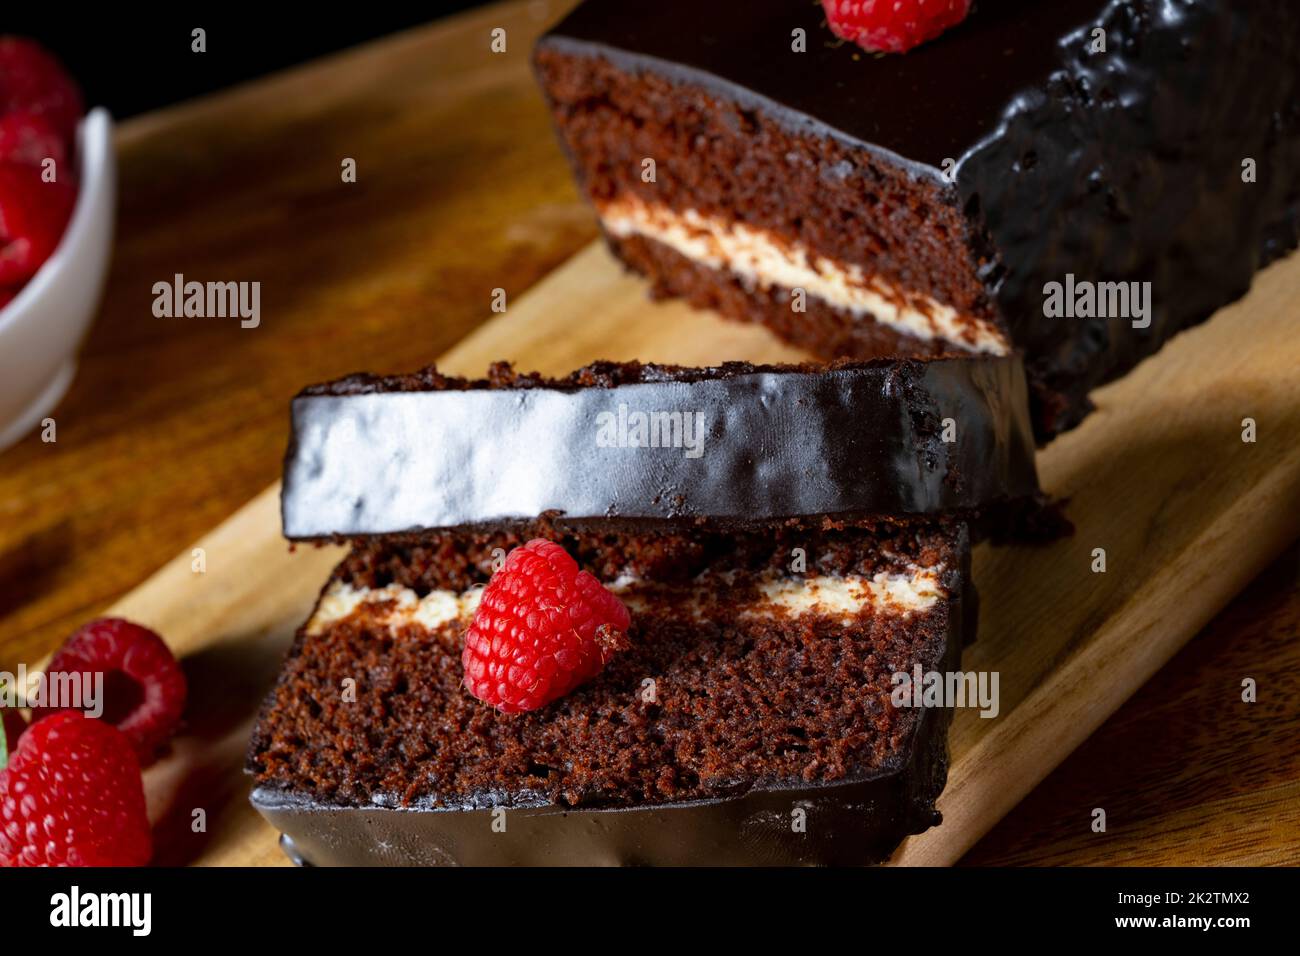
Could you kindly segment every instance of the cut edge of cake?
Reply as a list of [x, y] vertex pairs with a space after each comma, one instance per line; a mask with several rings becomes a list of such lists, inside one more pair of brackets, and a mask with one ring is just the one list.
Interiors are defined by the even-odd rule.
[[[653, 296], [678, 297], [736, 320], [756, 321], [820, 358], [963, 351], [1021, 353], [1028, 373], [1035, 431], [1040, 443], [1078, 424], [1091, 411], [1090, 390], [1125, 373], [1176, 335], [1245, 293], [1255, 272], [1300, 242], [1300, 11], [1282, 0], [1210, 0], [1178, 5], [1077, 0], [979, 5], [961, 26], [903, 56], [871, 56], [833, 38], [817, 8], [757, 0], [742, 18], [679, 0], [644, 11], [609, 0], [587, 0], [539, 40], [533, 64], [581, 190], [596, 211], [608, 246], [625, 266], [649, 278]], [[1051, 296], [1077, 283], [1097, 295], [1061, 310]], [[790, 43], [802, 29], [806, 47]]]

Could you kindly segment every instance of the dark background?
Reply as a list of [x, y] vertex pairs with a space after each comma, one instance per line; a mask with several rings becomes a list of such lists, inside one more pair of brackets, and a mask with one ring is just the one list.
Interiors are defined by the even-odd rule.
[[[437, 0], [399, 5], [366, 2], [356, 5], [265, 3], [240, 10], [237, 4], [181, 4], [153, 9], [151, 4], [107, 3], [102, 10], [84, 11], [81, 5], [45, 4], [18, 10], [5, 9], [0, 18], [0, 34], [19, 34], [37, 39], [63, 61], [85, 90], [87, 105], [104, 105], [119, 119], [206, 93], [481, 4], [483, 0]], [[191, 53], [191, 31], [198, 26], [207, 30], [207, 53]], [[4, 8], [18, 5], [0, 0]]]

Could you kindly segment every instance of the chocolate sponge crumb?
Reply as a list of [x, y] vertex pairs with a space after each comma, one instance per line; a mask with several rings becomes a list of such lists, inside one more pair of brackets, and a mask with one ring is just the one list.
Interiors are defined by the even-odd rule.
[[[339, 805], [509, 805], [545, 801], [585, 807], [629, 806], [732, 795], [783, 782], [836, 781], [903, 765], [919, 712], [891, 706], [893, 673], [955, 662], [965, 584], [965, 530], [910, 527], [886, 532], [786, 529], [740, 536], [633, 535], [569, 536], [560, 543], [607, 583], [629, 573], [639, 580], [623, 594], [633, 613], [628, 645], [595, 680], [531, 714], [503, 715], [473, 699], [461, 686], [461, 626], [456, 621], [428, 629], [409, 622], [391, 629], [372, 604], [315, 632], [303, 627], [257, 724], [248, 763], [259, 784]], [[489, 579], [493, 550], [520, 543], [509, 535], [448, 534], [406, 542], [357, 545], [338, 568], [334, 580], [360, 589], [398, 584], [425, 595], [432, 589], [463, 591]], [[930, 609], [908, 616], [868, 607], [850, 619], [823, 613], [796, 614], [761, 600], [758, 584], [788, 570], [795, 547], [803, 547], [809, 575], [901, 573], [918, 565], [937, 570], [944, 594]], [[345, 702], [340, 691], [349, 677], [356, 682], [356, 702]]]

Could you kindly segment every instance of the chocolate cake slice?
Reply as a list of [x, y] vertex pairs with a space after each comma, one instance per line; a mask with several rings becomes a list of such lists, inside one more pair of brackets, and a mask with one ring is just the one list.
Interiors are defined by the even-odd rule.
[[[944, 525], [817, 530], [782, 528], [742, 532], [561, 533], [541, 525], [494, 533], [442, 532], [410, 540], [372, 539], [354, 547], [325, 588], [257, 722], [248, 758], [257, 809], [284, 834], [285, 848], [300, 862], [320, 865], [537, 864], [543, 865], [868, 863], [886, 858], [903, 838], [938, 823], [934, 803], [946, 780], [949, 709], [900, 706], [892, 699], [902, 673], [953, 672], [974, 618], [965, 528]], [[540, 532], [554, 538], [632, 610], [629, 645], [592, 681], [537, 711], [506, 716], [470, 696], [462, 685], [461, 636], [497, 554]]]
[[306, 390], [294, 400], [282, 500], [284, 532], [291, 539], [351, 537], [524, 523], [549, 513], [557, 526], [581, 529], [691, 527], [755, 528], [782, 522], [815, 524], [976, 512], [1033, 496], [1037, 490], [1023, 370], [1018, 357], [964, 357], [928, 361], [886, 360], [825, 366], [756, 366], [735, 362], [710, 369], [598, 362], [560, 380], [520, 374], [501, 364], [480, 381], [446, 377], [433, 370], [397, 377], [356, 376]]
[[905, 55], [871, 55], [831, 34], [818, 2], [783, 0], [732, 2], [588, 0], [540, 41], [534, 60], [563, 142], [614, 252], [630, 267], [651, 277], [656, 294], [681, 296], [735, 318], [758, 321], [823, 358], [945, 351], [1025, 355], [1037, 435], [1044, 440], [1084, 417], [1089, 389], [1126, 371], [1174, 334], [1246, 292], [1255, 270], [1295, 246], [1300, 225], [1300, 5], [1290, 0], [1002, 0], [977, 3], [965, 22]]

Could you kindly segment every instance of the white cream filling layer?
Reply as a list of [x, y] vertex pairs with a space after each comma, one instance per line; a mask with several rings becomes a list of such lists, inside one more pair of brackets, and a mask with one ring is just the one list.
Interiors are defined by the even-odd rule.
[[1010, 352], [1007, 341], [992, 323], [972, 317], [963, 317], [956, 310], [923, 294], [900, 289], [877, 276], [867, 276], [858, 265], [840, 263], [809, 251], [800, 244], [780, 240], [769, 231], [688, 210], [680, 212], [625, 196], [602, 206], [599, 211], [605, 229], [617, 238], [638, 235], [658, 241], [699, 264], [730, 271], [745, 280], [767, 288], [801, 289], [835, 307], [857, 315], [869, 315], [878, 322], [926, 341], [940, 340], [970, 351], [1000, 355]]
[[411, 589], [395, 584], [379, 589], [355, 588], [344, 582], [334, 581], [325, 592], [307, 626], [307, 633], [316, 634], [349, 617], [365, 604], [370, 613], [393, 629], [409, 624], [415, 624], [432, 630], [449, 622], [471, 619], [481, 600], [482, 586], [460, 593], [449, 590], [435, 590], [421, 598]]
[[932, 569], [912, 568], [909, 574], [891, 574], [881, 571], [869, 579], [856, 576], [841, 577], [827, 576], [773, 579], [760, 585], [760, 589], [767, 601], [798, 613], [813, 611], [833, 615], [853, 615], [868, 605], [904, 615], [922, 612], [931, 609], [943, 593], [937, 576]]
[[[944, 594], [939, 579], [939, 569], [910, 566], [906, 574], [879, 572], [871, 578], [856, 576], [787, 576], [764, 581], [758, 586], [764, 601], [739, 609], [738, 617], [755, 617], [780, 607], [797, 615], [810, 612], [848, 619], [869, 608], [904, 617], [931, 609]], [[431, 630], [451, 622], [469, 623], [480, 602], [483, 588], [478, 586], [462, 593], [437, 589], [421, 598], [413, 590], [393, 583], [382, 589], [355, 588], [344, 582], [332, 581], [307, 625], [308, 634], [318, 634], [364, 607], [373, 619], [393, 630], [412, 624]], [[609, 589], [622, 597], [632, 612], [645, 608], [654, 586], [646, 587], [638, 577], [626, 575], [609, 584]], [[685, 608], [696, 619], [704, 615], [703, 603], [692, 599]], [[698, 584], [706, 588], [709, 582], [702, 578]]]

